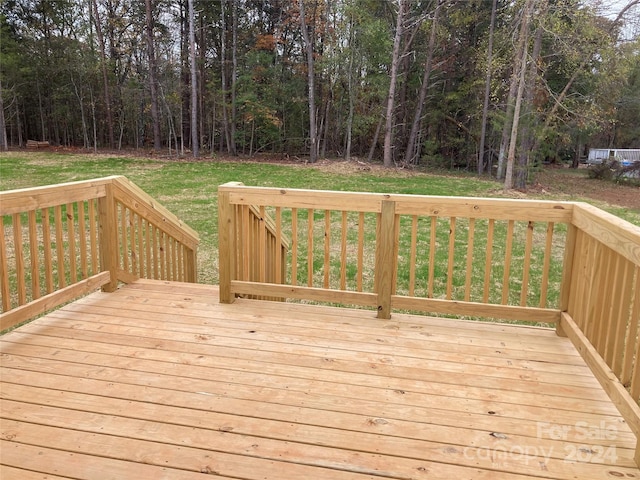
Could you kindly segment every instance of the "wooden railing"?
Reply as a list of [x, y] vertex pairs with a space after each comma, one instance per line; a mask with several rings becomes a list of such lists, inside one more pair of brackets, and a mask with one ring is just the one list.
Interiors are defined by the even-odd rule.
[[[571, 226], [568, 237], [567, 258], [564, 270], [561, 323], [557, 326], [560, 334], [569, 336], [624, 417], [636, 435], [640, 436], [640, 229], [616, 217], [587, 204], [577, 203], [574, 207]], [[636, 461], [640, 466], [640, 444], [636, 451]]]
[[0, 192], [0, 224], [3, 234], [0, 238], [0, 287], [2, 310], [0, 317], [0, 332], [101, 286], [106, 291], [114, 290], [119, 282], [130, 282], [138, 278], [146, 278], [197, 282], [196, 251], [199, 240], [197, 234], [140, 189], [123, 177], [109, 177], [101, 179], [10, 191]]
[[[393, 309], [463, 316], [486, 317], [555, 324], [559, 334], [569, 336], [638, 437], [640, 432], [640, 228], [584, 203], [373, 194], [247, 187], [235, 183], [219, 186], [220, 301], [231, 304], [236, 296], [249, 295], [358, 305], [377, 308], [378, 318], [389, 318]], [[286, 236], [291, 245], [285, 259], [266, 246], [267, 226], [246, 221], [249, 210], [273, 216], [275, 227], [268, 231], [276, 237]], [[636, 455], [640, 464], [640, 446]]]
[[[229, 184], [219, 187], [220, 229], [220, 284], [224, 301], [231, 301], [233, 296], [251, 294], [377, 307], [380, 318], [389, 318], [391, 308], [408, 310], [553, 323], [560, 319], [559, 298], [560, 276], [552, 274], [562, 269], [566, 231], [572, 215], [572, 205], [553, 202], [453, 198], [260, 188]], [[287, 236], [290, 246], [286, 262], [254, 247], [263, 243], [257, 236], [267, 236], [267, 226], [251, 228], [247, 213], [252, 209], [273, 217], [275, 236]], [[251, 271], [264, 272], [259, 276], [248, 276]]]

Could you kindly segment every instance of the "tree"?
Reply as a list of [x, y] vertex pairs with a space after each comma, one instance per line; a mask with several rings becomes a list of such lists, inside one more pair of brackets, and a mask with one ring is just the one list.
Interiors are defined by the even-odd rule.
[[313, 44], [309, 33], [305, 16], [305, 9], [304, 0], [298, 0], [300, 23], [306, 56], [307, 66], [308, 90], [309, 126], [310, 154], [309, 163], [316, 163], [318, 156], [318, 137], [317, 118], [315, 93], [314, 53]]
[[145, 0], [146, 24], [146, 30], [147, 46], [149, 66], [149, 82], [151, 101], [151, 114], [153, 127], [154, 149], [157, 151], [161, 149], [161, 142], [159, 116], [158, 97], [157, 89], [158, 79], [156, 58], [155, 55], [154, 24], [152, 0]]
[[418, 101], [416, 107], [408, 142], [406, 147], [405, 160], [405, 164], [417, 163], [415, 156], [416, 146], [418, 134], [422, 120], [422, 113], [429, 84], [435, 47], [436, 34], [438, 26], [438, 19], [441, 8], [445, 3], [437, 3], [432, 21], [426, 60]]
[[514, 69], [514, 74], [512, 81], [517, 81], [517, 90], [510, 136], [504, 186], [505, 190], [513, 189], [513, 173], [518, 135], [518, 129], [520, 118], [520, 112], [525, 86], [525, 81], [527, 68], [528, 44], [528, 37], [530, 18], [533, 6], [535, 0], [526, 0], [526, 2], [522, 16], [518, 44], [518, 48], [516, 52], [517, 58], [517, 69]]
[[4, 109], [4, 103], [3, 101], [4, 93], [2, 89], [2, 83], [0, 77], [0, 151], [8, 151], [8, 144], [7, 139], [5, 118]]
[[191, 81], [191, 122], [190, 126], [191, 130], [192, 154], [195, 159], [199, 156], [198, 118], [198, 108], [197, 69], [197, 62], [195, 42], [195, 29], [194, 0], [188, 0], [189, 20], [189, 50]]
[[108, 134], [108, 144], [110, 148], [113, 148], [115, 144], [115, 140], [113, 126], [113, 120], [109, 78], [107, 68], [106, 50], [105, 39], [102, 29], [100, 14], [98, 7], [97, 0], [92, 0], [93, 10], [93, 18], [100, 49], [100, 56], [101, 60], [100, 64], [103, 84], [103, 92], [106, 115], [106, 122]]
[[478, 154], [478, 161], [477, 170], [479, 176], [483, 174], [485, 167], [485, 145], [489, 105], [492, 73], [493, 49], [493, 44], [496, 16], [497, 6], [498, 0], [492, 0], [492, 6], [488, 44], [487, 53], [487, 62], [484, 97], [481, 123], [480, 144]]
[[395, 102], [396, 88], [398, 80], [398, 70], [400, 59], [401, 40], [403, 35], [404, 17], [408, 0], [398, 0], [398, 7], [392, 57], [389, 88], [387, 97], [385, 122], [384, 153], [383, 162], [385, 167], [391, 167], [393, 162], [392, 148], [393, 138], [393, 118]]

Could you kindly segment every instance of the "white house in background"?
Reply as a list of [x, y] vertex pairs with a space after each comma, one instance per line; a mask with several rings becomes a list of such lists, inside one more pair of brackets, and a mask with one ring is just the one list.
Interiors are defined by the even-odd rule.
[[590, 148], [587, 160], [587, 164], [599, 164], [606, 160], [615, 160], [624, 166], [627, 166], [634, 162], [640, 162], [640, 149], [612, 149], [604, 148], [605, 149]]

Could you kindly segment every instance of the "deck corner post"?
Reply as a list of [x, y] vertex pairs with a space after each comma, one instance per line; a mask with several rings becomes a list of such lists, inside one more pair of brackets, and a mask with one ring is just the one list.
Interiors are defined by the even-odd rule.
[[377, 228], [377, 240], [375, 258], [375, 272], [374, 279], [375, 291], [378, 296], [378, 309], [377, 318], [384, 319], [389, 319], [391, 315], [391, 299], [393, 292], [395, 273], [397, 263], [396, 254], [396, 239], [395, 201], [383, 200]]
[[187, 250], [185, 263], [186, 267], [186, 277], [188, 282], [193, 283], [198, 283], [197, 258], [197, 251], [194, 247], [194, 249], [189, 249]]
[[110, 272], [110, 281], [101, 287], [104, 292], [112, 292], [117, 289], [118, 279], [118, 224], [113, 182], [106, 184], [106, 196], [99, 198], [98, 203], [99, 231], [98, 233], [101, 270]]
[[[571, 312], [568, 312], [569, 308], [571, 293], [571, 283], [572, 283], [576, 243], [578, 231], [577, 227], [573, 224], [569, 224], [566, 238], [562, 273], [560, 289], [560, 311], [571, 315]], [[556, 324], [556, 333], [558, 336], [565, 337], [567, 336], [562, 327], [562, 322], [558, 321]]]
[[235, 257], [236, 253], [235, 248], [235, 210], [231, 204], [229, 191], [225, 189], [221, 186], [219, 190], [218, 199], [219, 259], [219, 302], [229, 304], [234, 302], [235, 296], [231, 289], [231, 282], [233, 278], [235, 270]]

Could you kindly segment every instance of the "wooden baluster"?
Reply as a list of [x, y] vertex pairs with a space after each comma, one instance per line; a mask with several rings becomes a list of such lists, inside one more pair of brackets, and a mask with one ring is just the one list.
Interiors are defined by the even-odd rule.
[[296, 286], [297, 284], [298, 250], [298, 208], [291, 208], [291, 216], [292, 220], [291, 227], [292, 231], [291, 236], [292, 240], [291, 249], [291, 285]]
[[347, 260], [347, 244], [348, 222], [348, 216], [347, 211], [342, 211], [341, 235], [340, 274], [340, 290], [346, 290], [346, 282]]
[[464, 297], [465, 301], [470, 301], [471, 291], [471, 282], [473, 270], [474, 236], [475, 238], [475, 218], [470, 218], [469, 221], [467, 247], [466, 269], [465, 282], [465, 292]]
[[483, 303], [488, 303], [489, 299], [491, 282], [491, 275], [493, 268], [493, 245], [494, 237], [495, 219], [488, 219], [487, 234], [487, 240], [485, 252], [485, 265], [483, 291]]
[[447, 301], [452, 299], [453, 281], [454, 272], [455, 256], [455, 247], [456, 225], [456, 217], [451, 217], [450, 220], [449, 238], [448, 259], [447, 273], [446, 296]]
[[523, 263], [523, 269], [521, 291], [520, 302], [520, 306], [527, 306], [527, 300], [529, 283], [531, 258], [533, 241], [534, 222], [529, 221], [527, 224], [526, 238], [525, 243], [525, 249]]
[[69, 256], [70, 283], [74, 285], [77, 281], [77, 269], [76, 246], [75, 223], [75, 219], [74, 204], [66, 204], [67, 232], [67, 236]]
[[363, 281], [364, 259], [364, 245], [365, 237], [364, 239], [365, 227], [365, 212], [359, 212], [358, 227], [358, 242], [357, 265], [357, 278], [356, 282], [357, 284], [357, 291], [360, 292], [363, 290]]
[[31, 296], [32, 300], [40, 298], [40, 278], [39, 255], [39, 244], [37, 224], [36, 213], [35, 209], [28, 212], [30, 261], [31, 270]]
[[434, 293], [435, 271], [436, 239], [437, 241], [437, 219], [436, 215], [431, 217], [430, 231], [429, 262], [428, 285], [428, 290], [427, 294], [428, 298], [433, 298]]
[[505, 305], [509, 304], [510, 273], [512, 253], [512, 249], [514, 228], [514, 221], [509, 219], [507, 229], [503, 276], [502, 295], [502, 304]]
[[411, 233], [410, 242], [409, 275], [409, 281], [408, 292], [409, 296], [414, 296], [415, 294], [416, 273], [417, 255], [417, 245], [418, 223], [418, 216], [413, 214], [412, 218]]
[[50, 214], [49, 208], [45, 208], [41, 210], [41, 217], [43, 236], [43, 250], [44, 264], [45, 286], [47, 294], [54, 292], [53, 269], [51, 241]]
[[8, 265], [8, 255], [5, 234], [4, 217], [0, 215], [0, 270], [0, 292], [2, 296], [2, 311], [6, 312], [11, 309], [11, 298]]
[[308, 274], [307, 284], [310, 288], [313, 286], [314, 264], [314, 209], [308, 209], [308, 213], [307, 232], [307, 262]]
[[275, 263], [275, 283], [283, 283], [283, 261], [281, 253], [282, 231], [282, 214], [281, 207], [276, 207], [275, 212], [275, 238], [273, 239], [274, 243], [274, 252], [273, 252]]
[[554, 224], [553, 222], [548, 222], [547, 225], [545, 247], [544, 254], [542, 278], [541, 279], [539, 308], [547, 308], [547, 299], [549, 280], [549, 275], [553, 244]]
[[91, 264], [91, 271], [93, 275], [97, 274], [99, 272], [98, 255], [98, 235], [97, 231], [98, 219], [96, 219], [96, 213], [95, 200], [91, 199], [88, 203], [89, 209], [89, 227]]
[[66, 285], [65, 261], [64, 254], [64, 243], [62, 215], [62, 210], [60, 205], [54, 206], [54, 223], [56, 234], [56, 249], [58, 285], [58, 289], [63, 289]]
[[325, 210], [324, 215], [324, 251], [323, 274], [323, 288], [328, 289], [330, 281], [330, 253], [331, 231], [331, 213], [329, 210]]
[[78, 210], [78, 228], [80, 263], [80, 268], [81, 278], [88, 278], [88, 270], [89, 272], [88, 263], [87, 241], [86, 220], [86, 214], [84, 201], [77, 202]]

